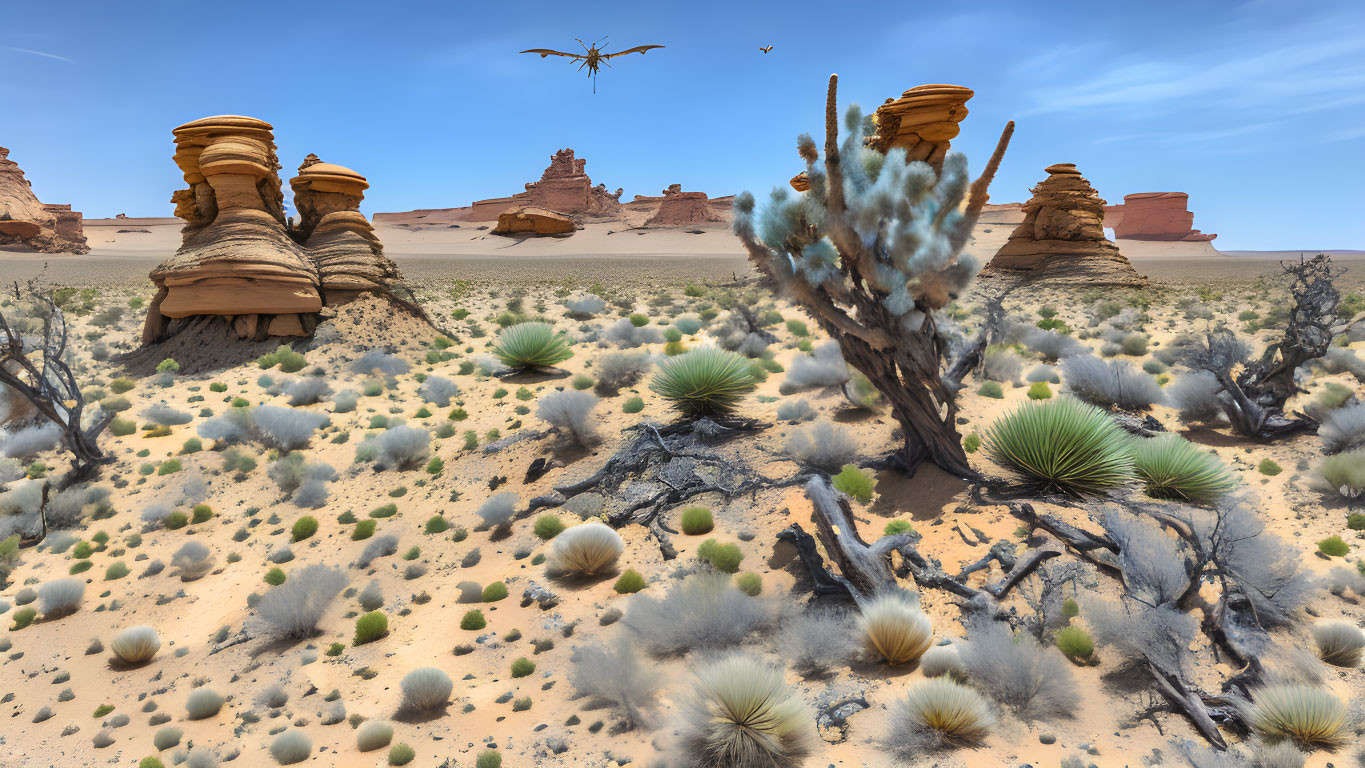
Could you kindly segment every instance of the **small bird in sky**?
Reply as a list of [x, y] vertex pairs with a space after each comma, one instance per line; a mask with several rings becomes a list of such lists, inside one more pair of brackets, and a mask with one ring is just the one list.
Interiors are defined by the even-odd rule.
[[760, 47], [759, 50], [766, 54], [774, 48], [771, 44], [765, 47]]

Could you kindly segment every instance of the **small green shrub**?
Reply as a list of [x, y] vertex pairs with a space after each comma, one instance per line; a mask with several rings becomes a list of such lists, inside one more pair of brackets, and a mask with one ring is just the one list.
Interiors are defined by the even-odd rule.
[[619, 594], [632, 594], [638, 592], [646, 587], [646, 583], [642, 575], [633, 569], [628, 569], [621, 575], [615, 583], [613, 588]]
[[404, 743], [400, 743], [392, 746], [389, 751], [388, 756], [388, 764], [391, 766], [401, 766], [406, 765], [412, 761], [415, 757], [415, 749]]
[[1058, 648], [1063, 654], [1072, 659], [1088, 659], [1093, 654], [1094, 644], [1090, 635], [1083, 628], [1076, 626], [1067, 626], [1059, 631], [1056, 636], [1055, 641]]
[[426, 534], [438, 534], [443, 533], [448, 529], [449, 525], [445, 518], [441, 515], [437, 514], [428, 519], [424, 529]]
[[507, 598], [509, 593], [508, 589], [503, 582], [492, 582], [483, 589], [482, 596], [483, 602], [488, 603], [497, 602]]
[[276, 567], [271, 569], [264, 575], [264, 581], [271, 586], [278, 586], [282, 584], [286, 581], [286, 573], [281, 569]]
[[1267, 476], [1276, 476], [1282, 472], [1282, 468], [1272, 459], [1266, 458], [1259, 463], [1257, 468], [1260, 473]]
[[352, 541], [357, 541], [370, 538], [374, 533], [377, 523], [374, 519], [368, 519], [357, 522], [351, 536]]
[[553, 539], [565, 530], [565, 526], [558, 516], [551, 514], [546, 514], [539, 517], [535, 522], [533, 528], [533, 532], [540, 540], [547, 541]]
[[211, 507], [207, 504], [200, 503], [192, 508], [191, 516], [191, 522], [197, 524], [205, 522], [213, 517], [213, 512]]
[[468, 631], [476, 631], [484, 629], [487, 625], [486, 620], [481, 610], [477, 609], [472, 609], [464, 614], [460, 623], [460, 629]]
[[1202, 449], [1179, 435], [1172, 433], [1164, 433], [1150, 438], [1133, 438], [1134, 467], [1149, 496], [1160, 498], [1177, 499], [1198, 503], [1209, 503], [1217, 500], [1236, 487], [1235, 479], [1216, 455]]
[[107, 567], [105, 574], [105, 580], [116, 580], [127, 576], [129, 572], [129, 568], [123, 561], [116, 561]]
[[736, 573], [743, 558], [743, 554], [738, 545], [733, 543], [723, 544], [714, 539], [708, 539], [697, 548], [697, 556], [708, 563], [717, 570], [726, 573]]
[[751, 572], [745, 572], [737, 576], [735, 582], [737, 588], [742, 592], [752, 597], [760, 594], [762, 590], [762, 580], [759, 574]]
[[1344, 557], [1350, 552], [1350, 546], [1338, 536], [1332, 536], [1317, 542], [1317, 546], [1320, 552], [1330, 557]]
[[534, 673], [536, 667], [535, 663], [522, 656], [512, 663], [510, 670], [512, 678], [519, 678], [526, 677]]
[[172, 511], [163, 521], [163, 525], [166, 529], [175, 530], [183, 528], [189, 524], [189, 518], [184, 512], [178, 511]]
[[133, 421], [120, 418], [115, 418], [110, 423], [108, 428], [110, 432], [116, 436], [125, 436], [133, 434], [136, 430], [136, 425]]
[[172, 358], [169, 357], [162, 360], [156, 367], [156, 371], [159, 373], [174, 373], [180, 371], [180, 365]]
[[1062, 604], [1062, 609], [1063, 615], [1069, 619], [1078, 616], [1080, 612], [1079, 604], [1072, 598], [1066, 598]]
[[679, 524], [683, 532], [688, 535], [700, 535], [710, 532], [714, 526], [713, 515], [709, 509], [699, 506], [692, 506], [684, 509], [680, 516]]
[[493, 750], [487, 750], [480, 754], [476, 759], [475, 768], [501, 768], [502, 764], [501, 754]]
[[11, 627], [11, 631], [21, 630], [31, 625], [36, 617], [37, 613], [36, 609], [30, 606], [16, 610], [12, 616], [13, 625]]
[[296, 520], [291, 530], [291, 536], [293, 541], [301, 541], [310, 537], [315, 534], [318, 528], [318, 521], [313, 516], [304, 516]]
[[981, 396], [994, 399], [1004, 399], [1004, 394], [1003, 389], [999, 383], [994, 381], [987, 381], [982, 383], [977, 392]]
[[1127, 434], [1102, 410], [1071, 397], [1062, 397], [1049, 400], [1028, 402], [994, 422], [987, 431], [985, 442], [987, 450], [994, 460], [1045, 488], [1075, 495], [1100, 493], [1128, 482], [1134, 475], [1134, 462]]
[[635, 414], [641, 412], [644, 407], [644, 403], [641, 397], [637, 396], [633, 396], [624, 402], [622, 408], [623, 413], [630, 414]]
[[965, 453], [975, 453], [981, 447], [981, 438], [975, 433], [971, 433], [963, 438], [962, 442]]
[[567, 337], [561, 333], [556, 333], [550, 325], [540, 322], [526, 322], [507, 327], [500, 331], [493, 352], [503, 364], [510, 368], [535, 368], [552, 367], [572, 356]]
[[123, 394], [131, 390], [135, 387], [135, 382], [128, 378], [124, 377], [119, 377], [110, 381], [110, 389], [114, 394], [119, 395]]
[[845, 464], [839, 473], [831, 478], [833, 487], [837, 490], [853, 498], [863, 505], [870, 503], [876, 486], [876, 479], [871, 473], [865, 472], [852, 464]]
[[889, 536], [914, 531], [913, 526], [910, 521], [898, 519], [888, 522], [884, 528], [884, 535]]
[[747, 361], [740, 355], [714, 347], [701, 347], [662, 362], [649, 385], [650, 389], [671, 403], [673, 407], [688, 417], [721, 414], [731, 411], [755, 385]]
[[1051, 398], [1053, 394], [1047, 382], [1041, 381], [1032, 383], [1029, 388], [1027, 393], [1027, 397], [1032, 400], [1043, 400]]
[[386, 615], [381, 611], [374, 611], [360, 616], [356, 621], [356, 626], [353, 644], [357, 646], [374, 641], [386, 634], [388, 629], [388, 623]]

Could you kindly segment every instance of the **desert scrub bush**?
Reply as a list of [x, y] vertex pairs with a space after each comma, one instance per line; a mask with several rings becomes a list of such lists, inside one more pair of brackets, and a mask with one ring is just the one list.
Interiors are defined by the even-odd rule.
[[655, 700], [660, 687], [660, 680], [656, 671], [648, 667], [634, 647], [625, 637], [618, 636], [611, 645], [593, 645], [575, 648], [570, 657], [571, 668], [569, 680], [575, 691], [575, 696], [588, 698], [592, 704], [605, 704], [626, 723], [632, 726], [645, 725], [645, 719], [655, 705]]
[[984, 397], [992, 399], [1004, 399], [1004, 390], [999, 383], [994, 381], [984, 381], [977, 390], [977, 394]]
[[201, 720], [217, 715], [225, 702], [225, 697], [213, 690], [206, 687], [201, 687], [193, 690], [186, 699], [187, 720]]
[[324, 505], [329, 494], [327, 484], [337, 477], [336, 470], [328, 464], [320, 462], [307, 463], [301, 453], [292, 452], [271, 463], [267, 470], [267, 474], [296, 506], [304, 508], [319, 508]]
[[606, 341], [624, 348], [635, 348], [647, 344], [659, 343], [663, 341], [663, 334], [657, 327], [650, 325], [641, 327], [635, 325], [627, 318], [620, 318], [602, 335]]
[[475, 762], [475, 768], [501, 768], [502, 764], [501, 754], [494, 750], [486, 750], [479, 754]]
[[648, 387], [685, 416], [694, 417], [725, 414], [731, 411], [754, 385], [747, 363], [740, 355], [714, 347], [701, 347], [662, 362]]
[[856, 628], [849, 613], [841, 609], [809, 608], [801, 612], [783, 616], [779, 622], [780, 632], [777, 638], [777, 648], [781, 656], [789, 662], [795, 671], [806, 677], [822, 677], [852, 661], [860, 649]]
[[850, 373], [837, 342], [827, 342], [812, 349], [811, 354], [794, 357], [782, 383], [779, 387], [779, 392], [784, 395], [842, 385], [849, 381]]
[[1265, 458], [1257, 465], [1257, 469], [1260, 474], [1270, 477], [1276, 476], [1282, 472], [1282, 468], [1273, 459]]
[[1350, 546], [1338, 536], [1332, 536], [1317, 542], [1317, 548], [1321, 553], [1330, 557], [1344, 557], [1350, 552]]
[[920, 611], [918, 595], [902, 590], [894, 590], [880, 593], [859, 603], [859, 630], [864, 640], [867, 652], [893, 666], [917, 660], [933, 643], [932, 622]]
[[815, 418], [816, 412], [807, 400], [803, 399], [780, 404], [777, 409], [777, 420], [795, 423], [803, 422]]
[[393, 766], [403, 766], [409, 763], [415, 758], [416, 754], [414, 749], [405, 743], [399, 743], [391, 747], [388, 754], [387, 761], [388, 765]]
[[892, 704], [887, 731], [881, 740], [881, 749], [907, 765], [926, 754], [964, 746], [971, 746], [981, 743], [995, 724], [990, 705], [977, 691], [945, 677], [936, 677], [912, 687], [905, 696]]
[[281, 371], [285, 373], [294, 373], [303, 369], [306, 365], [306, 360], [304, 356], [296, 352], [287, 345], [281, 344], [276, 350], [260, 357], [256, 362], [261, 369], [269, 369], [278, 365]]
[[817, 742], [813, 718], [798, 691], [786, 684], [782, 670], [755, 656], [744, 654], [732, 654], [707, 663], [698, 671], [692, 694], [686, 705], [680, 730], [682, 766], [692, 768], [723, 765], [732, 768], [777, 768], [802, 764]]
[[543, 541], [548, 541], [556, 537], [565, 530], [565, 526], [558, 516], [551, 514], [545, 514], [536, 519], [533, 528], [533, 532], [535, 536]]
[[1079, 626], [1072, 625], [1060, 629], [1053, 640], [1059, 651], [1069, 658], [1080, 660], [1088, 659], [1092, 656], [1094, 649], [1094, 643], [1089, 633]]
[[422, 397], [423, 401], [443, 408], [449, 406], [451, 399], [459, 395], [460, 391], [457, 385], [449, 379], [439, 376], [430, 376], [418, 387], [418, 394]]
[[[378, 557], [393, 555], [397, 550], [397, 537], [390, 535], [386, 535], [373, 539], [366, 545], [357, 561], [357, 567], [366, 568]], [[362, 523], [368, 522], [373, 524], [373, 520], [357, 522], [357, 530], [359, 530]]]
[[928, 678], [944, 677], [950, 677], [956, 680], [965, 680], [966, 674], [957, 647], [953, 645], [939, 645], [931, 648], [922, 655], [919, 661], [919, 669]]
[[1047, 489], [1074, 495], [1098, 494], [1124, 484], [1134, 477], [1134, 462], [1127, 434], [1101, 410], [1070, 397], [1062, 397], [1051, 400], [1026, 403], [994, 422], [986, 431], [985, 446], [992, 459]]
[[698, 546], [696, 553], [698, 558], [707, 563], [718, 572], [732, 574], [738, 572], [739, 566], [744, 556], [737, 544], [731, 543], [722, 544], [715, 539], [708, 539]]
[[497, 494], [487, 499], [475, 512], [486, 527], [495, 529], [500, 528], [508, 524], [515, 512], [518, 502], [518, 494], [509, 491]]
[[622, 412], [629, 414], [633, 414], [641, 412], [644, 407], [643, 399], [637, 396], [630, 398], [623, 403], [622, 408]]
[[115, 634], [110, 643], [110, 649], [119, 661], [128, 665], [136, 665], [144, 663], [150, 660], [160, 648], [160, 641], [156, 632], [152, 627], [143, 625], [126, 628]]
[[25, 607], [14, 612], [11, 617], [13, 622], [10, 631], [16, 631], [21, 630], [31, 625], [33, 621], [37, 618], [37, 611], [32, 607]]
[[1165, 391], [1167, 403], [1177, 411], [1179, 420], [1183, 423], [1192, 424], [1211, 424], [1218, 421], [1223, 412], [1223, 405], [1220, 396], [1222, 386], [1213, 373], [1201, 370], [1182, 373]]
[[488, 625], [482, 611], [478, 609], [471, 609], [464, 614], [460, 623], [460, 629], [467, 631], [478, 631], [483, 629]]
[[710, 532], [715, 525], [711, 511], [705, 507], [691, 506], [682, 510], [679, 519], [680, 528], [686, 535], [700, 535]]
[[980, 371], [983, 378], [990, 381], [1007, 383], [1019, 381], [1023, 368], [1023, 360], [1012, 347], [1004, 346], [991, 346], [985, 350], [982, 359]]
[[876, 478], [870, 473], [862, 470], [852, 464], [845, 464], [839, 473], [831, 478], [832, 485], [838, 491], [856, 500], [862, 504], [869, 504], [876, 488]]
[[136, 425], [134, 421], [119, 418], [115, 418], [110, 422], [109, 431], [116, 436], [125, 436], [133, 434], [136, 430]]
[[1059, 719], [1072, 716], [1080, 702], [1070, 665], [1057, 649], [1041, 646], [1030, 634], [1014, 634], [1006, 624], [993, 621], [978, 621], [969, 628], [968, 641], [959, 649], [960, 656], [968, 677], [977, 688], [1027, 721]]
[[203, 543], [196, 541], [188, 541], [179, 548], [171, 558], [170, 565], [178, 571], [178, 575], [183, 582], [194, 581], [203, 577], [212, 571], [215, 561], [209, 548]]
[[601, 522], [589, 521], [569, 528], [555, 538], [547, 562], [547, 569], [551, 574], [592, 577], [612, 569], [624, 549], [622, 539], [616, 531]]
[[1357, 498], [1365, 493], [1365, 448], [1363, 448], [1326, 457], [1318, 468], [1319, 475], [1326, 486], [1348, 498]]
[[1330, 411], [1323, 417], [1318, 433], [1326, 453], [1334, 453], [1365, 448], [1365, 402]]
[[393, 736], [393, 726], [387, 722], [375, 720], [366, 720], [359, 725], [356, 730], [357, 747], [359, 752], [367, 752], [382, 748], [389, 745]]
[[639, 572], [632, 569], [628, 569], [618, 578], [613, 587], [618, 594], [633, 594], [640, 591], [646, 587], [646, 583], [643, 577]]
[[164, 403], [156, 403], [144, 410], [142, 416], [146, 421], [157, 426], [176, 426], [186, 424], [192, 420], [191, 414], [176, 409]]
[[605, 355], [596, 361], [595, 369], [597, 378], [595, 385], [596, 392], [603, 396], [615, 396], [621, 388], [636, 385], [651, 366], [651, 356], [645, 352], [613, 352]]
[[826, 472], [833, 473], [839, 471], [842, 466], [852, 463], [857, 456], [858, 444], [852, 435], [846, 430], [823, 419], [803, 429], [795, 431], [788, 439], [784, 447], [784, 452], [795, 461], [806, 466]]
[[1365, 652], [1365, 633], [1353, 625], [1342, 620], [1332, 622], [1319, 622], [1312, 627], [1312, 633], [1319, 657], [1325, 662], [1334, 666], [1351, 668], [1359, 665]]
[[534, 673], [536, 667], [535, 663], [523, 657], [517, 659], [511, 664], [510, 672], [512, 679], [526, 677]]
[[550, 325], [542, 322], [523, 322], [503, 329], [499, 333], [493, 352], [500, 362], [508, 368], [519, 369], [552, 367], [572, 356], [567, 337], [561, 333], [556, 333]]
[[1027, 392], [1027, 397], [1031, 400], [1043, 400], [1050, 399], [1053, 395], [1052, 391], [1047, 382], [1039, 381], [1031, 384]]
[[1148, 495], [1158, 498], [1176, 499], [1199, 504], [1211, 503], [1224, 496], [1236, 487], [1236, 480], [1216, 454], [1203, 450], [1178, 434], [1166, 432], [1149, 438], [1132, 438], [1132, 451], [1134, 468]]
[[311, 516], [303, 516], [296, 520], [291, 529], [291, 540], [297, 542], [308, 538], [314, 535], [318, 528], [318, 523], [317, 519]]
[[284, 583], [287, 579], [285, 572], [277, 566], [268, 570], [263, 579], [268, 584], [272, 586], [278, 586]]
[[388, 628], [387, 616], [382, 611], [373, 611], [357, 617], [353, 645], [360, 645], [371, 642], [380, 638], [387, 634]]
[[38, 600], [45, 620], [58, 618], [72, 614], [79, 609], [85, 590], [85, 583], [82, 579], [64, 578], [45, 583], [38, 591]]
[[325, 378], [309, 376], [311, 377], [293, 378], [283, 383], [280, 390], [288, 398], [290, 407], [296, 407], [314, 404], [320, 402], [332, 394], [332, 390]]
[[377, 525], [377, 521], [372, 519], [357, 521], [350, 538], [354, 541], [362, 540], [370, 538], [373, 534]]
[[1289, 740], [1309, 749], [1337, 747], [1346, 737], [1347, 708], [1341, 701], [1327, 692], [1307, 685], [1287, 684], [1266, 686], [1253, 691], [1251, 702], [1244, 706], [1246, 718], [1257, 732], [1271, 741]]
[[486, 586], [482, 591], [481, 598], [485, 603], [497, 602], [507, 598], [509, 593], [508, 589], [503, 582], [493, 582]]
[[1062, 374], [1067, 392], [1082, 401], [1104, 408], [1116, 408], [1133, 411], [1145, 409], [1164, 400], [1162, 390], [1154, 378], [1124, 361], [1106, 361], [1087, 355], [1076, 355], [1063, 360], [1061, 364]]
[[[374, 460], [376, 469], [396, 469], [406, 471], [421, 468], [430, 455], [430, 434], [427, 430], [406, 425], [399, 425], [387, 429], [374, 440], [376, 452]], [[359, 448], [356, 456], [359, 461], [361, 454]]]
[[312, 741], [306, 733], [296, 728], [292, 728], [277, 735], [269, 746], [269, 751], [277, 763], [281, 765], [288, 765], [302, 762], [310, 758], [312, 747]]
[[745, 572], [736, 576], [735, 581], [736, 588], [745, 594], [751, 597], [755, 597], [762, 593], [762, 578], [759, 574], [752, 572]]
[[409, 672], [401, 681], [402, 698], [401, 709], [411, 712], [428, 712], [444, 707], [447, 703], [453, 690], [453, 684], [450, 677], [440, 669], [433, 667], [422, 667]]
[[730, 647], [743, 642], [750, 633], [768, 625], [771, 619], [769, 607], [762, 601], [751, 598], [732, 585], [728, 575], [701, 573], [693, 575], [669, 588], [663, 596], [658, 598], [642, 593], [632, 598], [622, 624], [637, 636], [648, 651], [659, 656], [676, 656], [692, 651], [711, 651]]
[[317, 626], [330, 603], [346, 586], [347, 580], [345, 574], [338, 568], [315, 564], [296, 571], [285, 583], [270, 590], [262, 596], [256, 607], [257, 614], [266, 622], [273, 634], [289, 637], [306, 637], [317, 631]]
[[583, 391], [562, 391], [548, 394], [539, 399], [536, 413], [537, 417], [548, 424], [558, 432], [566, 444], [579, 447], [588, 447], [596, 442], [597, 438], [594, 424], [591, 420], [591, 415], [598, 402], [597, 395]]

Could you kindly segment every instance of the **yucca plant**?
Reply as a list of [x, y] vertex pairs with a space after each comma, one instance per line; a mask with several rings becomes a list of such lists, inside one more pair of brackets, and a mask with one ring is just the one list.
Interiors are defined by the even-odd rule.
[[556, 333], [550, 325], [542, 322], [524, 322], [500, 330], [493, 352], [504, 365], [517, 369], [552, 367], [572, 356], [567, 337], [562, 333]]
[[1346, 707], [1341, 701], [1327, 692], [1310, 686], [1290, 684], [1268, 686], [1255, 692], [1247, 711], [1248, 719], [1263, 736], [1272, 741], [1291, 740], [1306, 747], [1333, 747], [1342, 741], [1347, 712]]
[[933, 640], [932, 624], [920, 609], [918, 597], [912, 593], [896, 590], [881, 593], [861, 603], [859, 621], [869, 653], [881, 658], [891, 665], [915, 661], [928, 650]]
[[896, 759], [908, 762], [920, 758], [927, 751], [935, 751], [946, 747], [968, 745], [980, 742], [996, 722], [989, 704], [979, 693], [946, 677], [937, 677], [912, 687], [907, 695], [894, 704], [890, 716], [890, 729], [882, 741], [882, 747]]
[[723, 414], [729, 412], [754, 385], [747, 362], [741, 355], [714, 347], [701, 347], [664, 361], [650, 383], [650, 389], [672, 403], [674, 407], [689, 417]]
[[1158, 498], [1177, 499], [1195, 503], [1210, 503], [1222, 497], [1236, 486], [1236, 480], [1217, 456], [1200, 448], [1186, 439], [1174, 433], [1165, 433], [1149, 438], [1133, 438], [1132, 449], [1135, 468], [1149, 495]]
[[1050, 490], [1076, 495], [1101, 493], [1130, 481], [1134, 476], [1134, 462], [1127, 434], [1099, 409], [1068, 396], [1026, 403], [998, 420], [986, 430], [984, 442], [988, 453], [994, 460]]
[[680, 765], [689, 768], [724, 766], [731, 768], [782, 768], [801, 764], [815, 742], [814, 722], [798, 691], [786, 684], [782, 670], [750, 655], [736, 654], [724, 657], [702, 668], [698, 673], [693, 697], [687, 710], [682, 731], [683, 750]]

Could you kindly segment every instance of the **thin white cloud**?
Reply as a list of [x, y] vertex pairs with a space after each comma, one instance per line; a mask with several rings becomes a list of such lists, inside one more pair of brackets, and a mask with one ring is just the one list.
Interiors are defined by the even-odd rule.
[[60, 55], [31, 49], [9, 46], [0, 46], [5, 50], [17, 53], [32, 55], [74, 64], [74, 60]]

